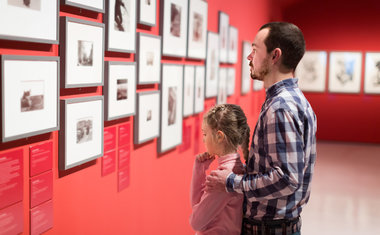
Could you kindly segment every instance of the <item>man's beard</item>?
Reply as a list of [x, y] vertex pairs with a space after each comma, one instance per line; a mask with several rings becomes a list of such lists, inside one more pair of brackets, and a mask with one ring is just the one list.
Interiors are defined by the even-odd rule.
[[252, 62], [251, 60], [249, 64], [251, 69], [252, 67], [253, 69], [253, 72], [252, 70], [250, 71], [250, 75], [253, 80], [256, 80], [263, 81], [265, 76], [269, 73], [269, 68], [268, 64], [269, 64], [268, 60], [265, 60], [262, 67], [261, 71], [255, 71], [255, 69], [253, 67]]

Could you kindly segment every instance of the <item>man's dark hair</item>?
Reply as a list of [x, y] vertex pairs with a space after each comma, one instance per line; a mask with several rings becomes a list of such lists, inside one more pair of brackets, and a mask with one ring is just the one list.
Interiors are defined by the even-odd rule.
[[259, 29], [261, 30], [269, 27], [269, 32], [267, 37], [265, 40], [265, 44], [267, 48], [268, 53], [272, 51], [276, 48], [280, 48], [282, 52], [282, 63], [286, 68], [294, 70], [303, 56], [305, 52], [305, 41], [301, 30], [295, 25], [291, 23], [283, 22], [272, 22], [264, 25]]

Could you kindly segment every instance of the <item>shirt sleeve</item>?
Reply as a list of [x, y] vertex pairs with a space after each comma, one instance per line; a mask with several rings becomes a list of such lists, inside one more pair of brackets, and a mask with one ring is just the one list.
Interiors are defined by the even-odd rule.
[[[259, 146], [254, 146], [259, 148], [258, 153], [266, 156], [254, 156], [261, 161], [264, 157], [272, 165], [265, 170], [261, 170], [259, 174], [251, 174], [237, 175], [231, 172], [226, 181], [226, 187], [229, 192], [233, 192], [244, 193], [249, 201], [269, 200], [289, 195], [295, 192], [298, 188], [303, 176], [303, 171], [305, 163], [303, 148], [303, 130], [302, 125], [291, 111], [281, 109], [270, 114], [273, 118], [267, 118], [267, 121], [263, 123], [263, 144]], [[262, 168], [262, 162], [260, 162], [258, 167]], [[255, 154], [253, 150], [251, 154]]]
[[193, 169], [193, 174], [190, 193], [191, 195], [191, 199], [192, 213], [190, 217], [190, 224], [194, 230], [198, 231], [202, 231], [208, 228], [208, 226], [221, 212], [225, 207], [231, 197], [232, 196], [225, 192], [219, 192], [211, 193], [205, 192], [206, 171], [211, 162], [206, 161], [202, 163], [196, 160], [195, 161]]

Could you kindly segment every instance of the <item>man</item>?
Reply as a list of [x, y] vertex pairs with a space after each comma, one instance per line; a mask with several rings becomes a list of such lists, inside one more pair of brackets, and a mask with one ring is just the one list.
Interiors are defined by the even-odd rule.
[[281, 22], [276, 22], [263, 25], [257, 34], [252, 45], [252, 51], [247, 58], [250, 62], [250, 72], [252, 79], [262, 80], [266, 89], [266, 99], [263, 105], [253, 134], [249, 157], [246, 163], [246, 174], [236, 174], [226, 169], [220, 169], [211, 172], [207, 178], [206, 185], [208, 191], [223, 191], [243, 193], [244, 197], [243, 210], [244, 214], [242, 230], [242, 234], [300, 234], [301, 221], [299, 217], [303, 206], [307, 203], [310, 195], [310, 185], [314, 169], [316, 154], [316, 117], [310, 105], [298, 87], [296, 78], [293, 78], [295, 69], [305, 52], [305, 44], [303, 35], [299, 28], [293, 24]]

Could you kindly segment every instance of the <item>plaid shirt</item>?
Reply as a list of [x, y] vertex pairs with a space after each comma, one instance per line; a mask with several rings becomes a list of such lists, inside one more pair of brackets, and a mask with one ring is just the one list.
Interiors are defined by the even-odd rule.
[[310, 105], [298, 87], [297, 79], [293, 78], [280, 81], [266, 90], [266, 99], [262, 107], [260, 115], [254, 131], [249, 156], [246, 167], [247, 174], [239, 175], [232, 173], [227, 177], [226, 187], [227, 191], [232, 192], [244, 193], [244, 217], [259, 220], [271, 220], [289, 218], [296, 218], [301, 212], [303, 206], [309, 200], [311, 183], [316, 157], [316, 117]]

